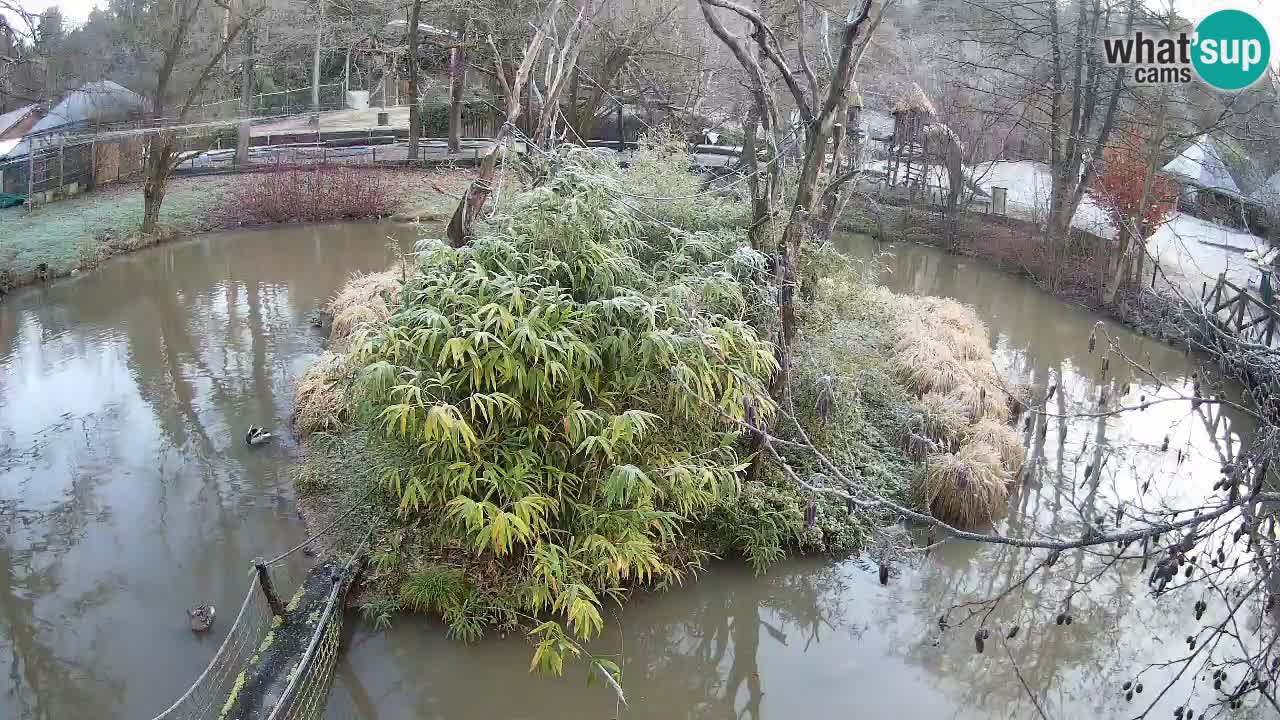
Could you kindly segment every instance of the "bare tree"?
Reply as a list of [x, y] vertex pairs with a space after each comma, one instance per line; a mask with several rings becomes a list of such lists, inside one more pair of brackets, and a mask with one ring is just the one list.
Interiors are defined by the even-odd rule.
[[977, 20], [961, 33], [964, 38], [978, 40], [984, 51], [976, 60], [961, 56], [956, 63], [970, 78], [982, 80], [972, 88], [984, 93], [995, 91], [1029, 105], [1033, 110], [1025, 119], [1036, 126], [1047, 146], [1052, 187], [1045, 225], [1050, 252], [1064, 253], [1073, 217], [1091, 181], [1097, 160], [1116, 126], [1124, 85], [1124, 68], [1108, 66], [1102, 56], [1101, 37], [1130, 32], [1140, 8], [1136, 0], [1083, 0], [1074, 3], [1074, 18], [1065, 13], [1059, 0], [966, 0]]
[[422, 0], [412, 0], [407, 27], [408, 41], [408, 54], [407, 58], [409, 82], [409, 127], [407, 156], [409, 160], [417, 160], [419, 153], [419, 141], [421, 133], [420, 79], [419, 36], [419, 27], [422, 5]]
[[[812, 235], [817, 218], [814, 214], [822, 195], [819, 180], [826, 163], [828, 147], [837, 118], [843, 123], [847, 116], [855, 69], [871, 34], [869, 30], [879, 23], [884, 4], [878, 0], [866, 0], [849, 12], [837, 34], [839, 41], [823, 90], [804, 52], [799, 53], [799, 71], [794, 70], [784, 56], [782, 45], [776, 33], [759, 13], [730, 0], [700, 0], [704, 15], [712, 30], [737, 58], [747, 75], [760, 118], [776, 127], [778, 101], [766, 89], [760, 54], [780, 77], [798, 111], [803, 134], [804, 149], [794, 193], [794, 200], [781, 236], [777, 262], [780, 328], [778, 338], [779, 370], [774, 383], [774, 396], [783, 401], [789, 393], [791, 361], [796, 330], [795, 295], [800, 281], [798, 268], [806, 240]], [[741, 39], [733, 36], [716, 15], [716, 9], [728, 10], [747, 22], [751, 30], [750, 40], [759, 54], [749, 52]], [[766, 161], [770, 166], [777, 165], [777, 152], [766, 152]], [[775, 142], [766, 129], [766, 143]]]
[[[525, 47], [522, 60], [512, 76], [508, 77], [506, 65], [491, 33], [487, 38], [490, 50], [495, 60], [495, 73], [502, 87], [505, 100], [505, 118], [492, 141], [492, 148], [482, 161], [476, 179], [472, 181], [451, 218], [446, 231], [450, 243], [456, 247], [463, 247], [472, 237], [472, 227], [492, 191], [497, 161], [514, 131], [522, 110], [522, 94], [530, 81], [535, 66], [541, 57], [542, 46], [554, 29], [556, 16], [560, 9], [560, 0], [552, 0], [537, 28]], [[577, 56], [572, 47], [580, 32], [582, 25], [591, 14], [592, 0], [578, 0], [576, 13], [561, 46], [562, 50], [554, 78], [556, 84], [562, 84], [566, 76], [573, 71], [573, 61]], [[546, 123], [547, 114], [557, 112], [549, 105], [543, 105], [541, 117], [532, 125], [539, 128]]]
[[262, 10], [258, 8], [234, 13], [226, 0], [176, 0], [148, 7], [143, 11], [116, 14], [122, 42], [126, 42], [133, 58], [150, 77], [152, 84], [148, 93], [150, 122], [157, 129], [151, 137], [147, 153], [142, 232], [148, 234], [156, 232], [169, 177], [181, 159], [175, 135], [221, 70], [222, 61], [247, 26]]

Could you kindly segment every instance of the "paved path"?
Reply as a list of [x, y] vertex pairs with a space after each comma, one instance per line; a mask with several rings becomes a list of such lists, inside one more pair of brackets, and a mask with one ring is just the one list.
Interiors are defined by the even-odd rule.
[[[363, 110], [355, 110], [349, 109], [320, 112], [320, 130], [324, 132], [405, 129], [409, 128], [409, 108], [405, 106], [384, 108], [370, 108]], [[254, 125], [251, 132], [252, 136], [263, 136], [273, 134], [314, 132], [315, 128], [310, 123], [311, 113], [304, 113], [265, 123]], [[378, 112], [387, 112], [389, 116], [389, 124], [380, 126], [377, 122]]]

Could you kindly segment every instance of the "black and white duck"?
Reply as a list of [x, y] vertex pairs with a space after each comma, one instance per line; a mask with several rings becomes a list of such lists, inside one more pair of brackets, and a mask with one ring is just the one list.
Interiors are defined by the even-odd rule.
[[246, 433], [245, 440], [249, 446], [254, 447], [267, 443], [272, 439], [272, 434], [263, 428], [255, 426], [251, 426]]

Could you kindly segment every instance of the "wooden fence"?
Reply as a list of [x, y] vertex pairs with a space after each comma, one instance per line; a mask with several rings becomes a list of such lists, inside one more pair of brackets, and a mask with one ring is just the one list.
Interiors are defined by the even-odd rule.
[[1280, 314], [1274, 306], [1274, 299], [1268, 302], [1229, 281], [1221, 273], [1212, 289], [1202, 286], [1202, 304], [1222, 329], [1242, 339], [1251, 339], [1268, 347], [1273, 346], [1277, 328], [1280, 323]]

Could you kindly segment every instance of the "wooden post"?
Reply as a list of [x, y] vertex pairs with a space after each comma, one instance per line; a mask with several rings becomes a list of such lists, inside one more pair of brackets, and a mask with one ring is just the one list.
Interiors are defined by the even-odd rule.
[[625, 151], [624, 132], [624, 112], [622, 103], [618, 100], [617, 109], [616, 121], [618, 137], [618, 150], [620, 154]]
[[262, 557], [257, 557], [254, 561], [260, 587], [274, 615], [281, 616], [285, 615], [285, 607], [281, 602], [276, 592], [267, 566]]
[[1241, 291], [1238, 297], [1238, 306], [1236, 310], [1236, 319], [1235, 323], [1237, 333], [1243, 329], [1245, 312], [1249, 303], [1248, 294]]
[[32, 207], [34, 192], [34, 167], [35, 147], [36, 143], [34, 139], [28, 140], [28, 182], [27, 205], [28, 209]]

